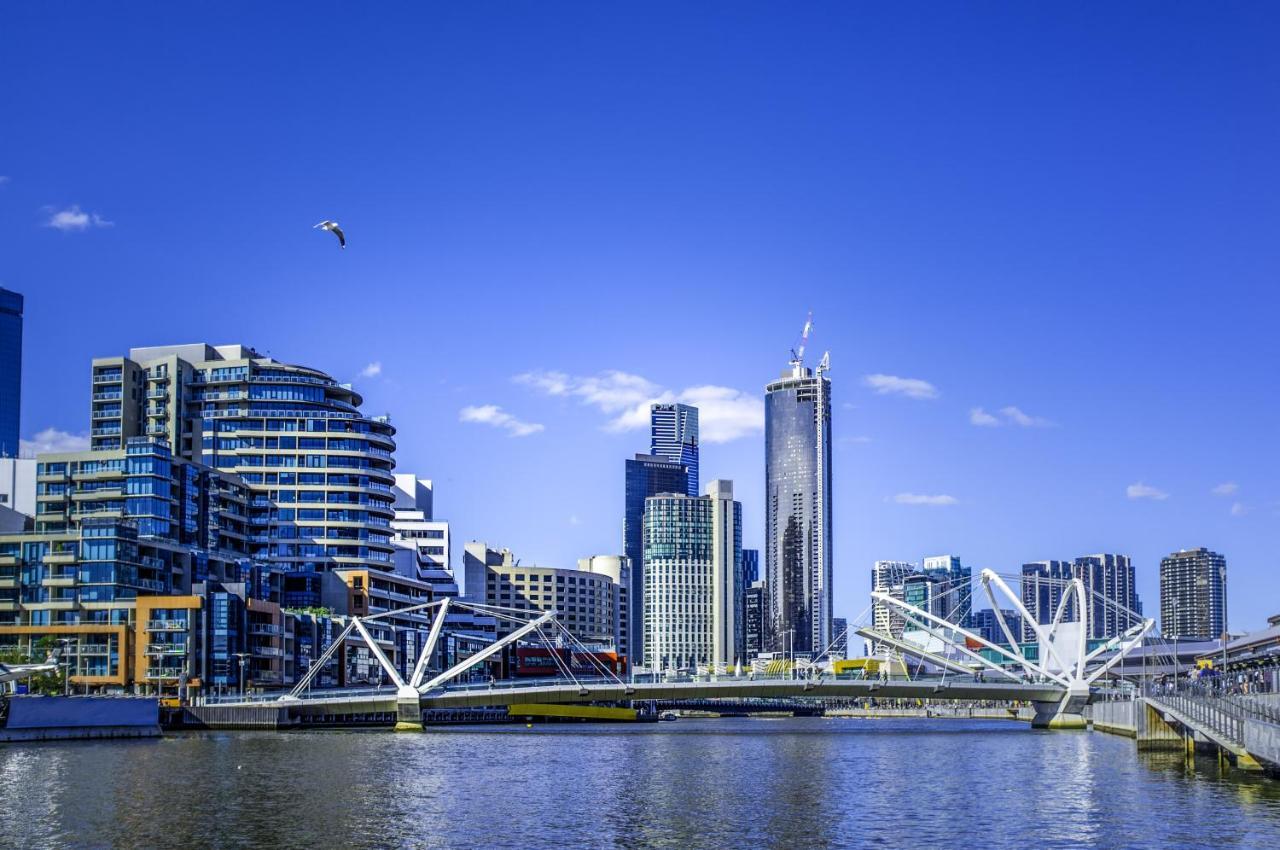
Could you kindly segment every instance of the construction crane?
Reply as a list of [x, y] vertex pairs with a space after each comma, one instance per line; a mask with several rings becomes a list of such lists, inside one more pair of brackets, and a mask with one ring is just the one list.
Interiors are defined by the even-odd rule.
[[791, 351], [792, 356], [790, 364], [797, 369], [803, 366], [803, 357], [808, 338], [813, 326], [812, 317], [812, 310], [808, 314], [801, 336], [799, 346]]

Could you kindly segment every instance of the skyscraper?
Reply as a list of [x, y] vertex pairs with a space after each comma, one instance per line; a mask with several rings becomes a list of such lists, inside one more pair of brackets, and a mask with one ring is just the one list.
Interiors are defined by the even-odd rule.
[[1160, 618], [1161, 630], [1166, 638], [1217, 640], [1227, 628], [1226, 577], [1226, 561], [1224, 556], [1201, 547], [1193, 550], [1182, 550], [1162, 558], [1160, 568], [1161, 607]]
[[[1060, 560], [1046, 560], [1037, 562], [1023, 563], [1021, 570], [1021, 597], [1024, 606], [1038, 625], [1051, 623], [1068, 582], [1072, 577], [1072, 566], [1069, 562]], [[1073, 621], [1078, 619], [1075, 609], [1075, 600], [1071, 597], [1064, 612], [1064, 621]], [[1022, 642], [1033, 642], [1037, 639], [1030, 623], [1023, 622]]]
[[651, 405], [651, 426], [650, 455], [676, 462], [686, 467], [689, 476], [685, 494], [695, 497], [699, 494], [699, 415], [697, 407], [678, 403], [656, 403]]
[[942, 589], [943, 596], [940, 605], [940, 616], [963, 627], [969, 624], [972, 600], [972, 569], [963, 565], [959, 556], [951, 555], [925, 557], [923, 564], [922, 571], [947, 584]]
[[20, 424], [23, 312], [24, 296], [0, 287], [0, 457], [17, 457], [19, 453], [19, 430]]
[[[1046, 625], [1052, 622], [1071, 579], [1079, 578], [1087, 590], [1089, 629], [1086, 636], [1091, 639], [1103, 639], [1119, 635], [1140, 621], [1141, 603], [1137, 596], [1134, 569], [1128, 556], [1112, 554], [1080, 556], [1073, 562], [1054, 560], [1027, 563], [1022, 566], [1021, 591], [1022, 602], [1037, 624]], [[1080, 620], [1075, 592], [1068, 595], [1061, 620], [1066, 623]], [[1024, 621], [1022, 639], [1027, 642], [1036, 640], [1031, 624]]]
[[830, 386], [826, 356], [815, 371], [804, 366], [798, 355], [780, 379], [766, 385], [765, 417], [766, 533], [765, 546], [769, 647], [774, 652], [819, 653], [830, 643], [832, 624], [831, 431]]
[[744, 595], [742, 581], [741, 504], [733, 500], [732, 481], [711, 481], [707, 495], [693, 499], [684, 494], [665, 494], [647, 498], [644, 519], [644, 553], [645, 591], [644, 600], [645, 666], [651, 670], [701, 666], [721, 668], [739, 663], [745, 653]]
[[[901, 589], [907, 577], [916, 571], [914, 565], [908, 562], [881, 560], [874, 563], [872, 574], [872, 590], [893, 595], [897, 590], [897, 598], [901, 598]], [[904, 628], [904, 620], [889, 604], [879, 601], [874, 601], [872, 606], [873, 626], [876, 631], [896, 637], [901, 638]], [[880, 653], [884, 647], [878, 644], [872, 648], [873, 653]]]
[[748, 587], [760, 579], [759, 550], [755, 549], [747, 549], [743, 548], [743, 562], [744, 584]]
[[643, 519], [646, 498], [662, 494], [677, 494], [688, 495], [688, 472], [686, 467], [677, 461], [651, 455], [639, 454], [625, 462], [625, 491], [623, 533], [623, 553], [629, 559], [631, 588], [628, 596], [630, 608], [629, 624], [631, 633], [629, 643], [635, 659], [644, 659], [643, 632], [644, 569]]

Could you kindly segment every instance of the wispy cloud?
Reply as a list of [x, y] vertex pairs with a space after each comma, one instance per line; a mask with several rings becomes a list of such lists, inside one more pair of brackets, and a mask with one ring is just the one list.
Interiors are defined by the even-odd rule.
[[1232, 516], [1242, 516], [1248, 513], [1250, 509], [1244, 504], [1238, 501], [1233, 503], [1230, 512]]
[[971, 409], [969, 419], [970, 423], [976, 426], [993, 427], [1009, 424], [1021, 427], [1047, 427], [1053, 424], [1049, 420], [1039, 417], [1029, 415], [1016, 406], [1006, 406], [999, 410], [1000, 417], [986, 411], [982, 406]]
[[510, 437], [521, 437], [530, 435], [544, 430], [544, 425], [537, 423], [525, 422], [504, 411], [498, 405], [480, 405], [461, 408], [459, 415], [459, 421], [485, 424], [504, 429], [508, 432]]
[[872, 438], [865, 435], [858, 435], [854, 436], [841, 437], [836, 442], [841, 445], [850, 444], [866, 444], [872, 442]]
[[367, 364], [360, 372], [360, 377], [370, 378], [375, 377], [381, 374], [383, 368], [380, 361], [374, 361]]
[[56, 210], [51, 207], [45, 209], [50, 213], [50, 217], [46, 222], [46, 226], [65, 232], [72, 232], [83, 231], [92, 227], [96, 228], [111, 227], [115, 223], [103, 219], [99, 214], [82, 211], [77, 204], [62, 210]]
[[899, 504], [908, 505], [935, 506], [949, 506], [957, 504], [958, 500], [954, 496], [943, 494], [919, 494], [908, 492], [902, 492], [893, 497], [893, 501]]
[[980, 407], [971, 409], [969, 419], [970, 423], [976, 426], [989, 427], [995, 427], [1000, 425], [1000, 420]]
[[1127, 498], [1131, 500], [1140, 500], [1145, 499], [1158, 501], [1167, 499], [1170, 494], [1157, 488], [1141, 482], [1128, 485], [1126, 489]]
[[909, 378], [883, 374], [872, 374], [864, 377], [863, 381], [865, 385], [873, 389], [877, 394], [888, 395], [900, 395], [915, 399], [932, 399], [938, 397], [939, 392], [935, 386], [927, 381], [921, 379]]
[[55, 453], [84, 451], [89, 449], [90, 443], [88, 436], [84, 434], [74, 434], [50, 427], [37, 433], [32, 440], [20, 440], [19, 450], [20, 456], [29, 458], [42, 453]]
[[1212, 494], [1220, 496], [1227, 496], [1235, 494], [1239, 488], [1237, 482], [1224, 482], [1212, 488]]
[[10, 182], [10, 177], [6, 175], [0, 175], [0, 186], [4, 185]]
[[763, 430], [764, 412], [762, 399], [732, 388], [713, 385], [697, 385], [677, 391], [668, 389], [642, 376], [616, 370], [610, 370], [591, 376], [573, 376], [559, 371], [534, 371], [516, 375], [513, 380], [552, 396], [576, 398], [609, 417], [604, 427], [610, 431], [627, 431], [648, 428], [650, 420], [649, 405], [658, 402], [681, 402], [698, 407], [700, 439], [708, 444], [726, 442]]

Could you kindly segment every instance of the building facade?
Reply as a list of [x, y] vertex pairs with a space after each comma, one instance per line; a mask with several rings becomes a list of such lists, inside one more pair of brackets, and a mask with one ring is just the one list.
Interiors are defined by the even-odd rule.
[[625, 462], [625, 490], [623, 532], [623, 553], [629, 560], [631, 567], [630, 611], [629, 620], [632, 632], [628, 643], [639, 659], [643, 657], [644, 544], [643, 539], [643, 521], [646, 498], [662, 494], [688, 494], [689, 474], [687, 467], [677, 461], [653, 455], [638, 454]]
[[[1087, 639], [1107, 639], [1121, 634], [1141, 621], [1142, 606], [1136, 591], [1135, 572], [1129, 556], [1113, 554], [1099, 554], [1078, 557], [1074, 561], [1050, 560], [1026, 563], [1022, 566], [1021, 587], [1022, 602], [1037, 624], [1046, 625], [1052, 622], [1070, 582], [1078, 577], [1087, 590], [1089, 629]], [[1075, 593], [1070, 593], [1066, 601], [1062, 618], [1063, 622], [1080, 621]], [[1023, 623], [1022, 639], [1025, 643], [1037, 640], [1035, 632], [1030, 623]]]
[[744, 644], [743, 659], [744, 663], [751, 662], [764, 651], [765, 606], [766, 602], [764, 580], [757, 580], [748, 584], [744, 597]]
[[[1004, 634], [992, 609], [980, 609], [971, 613], [970, 629], [989, 642], [998, 645], [1006, 645], [1010, 642]], [[1000, 609], [1001, 614], [1015, 641], [1022, 642], [1023, 627], [1021, 615], [1015, 609]]]
[[1217, 640], [1227, 631], [1226, 560], [1224, 556], [1202, 547], [1173, 553], [1161, 559], [1160, 572], [1161, 609], [1160, 614], [1161, 630], [1164, 636], [1181, 640]]
[[940, 604], [940, 617], [963, 627], [968, 625], [972, 607], [972, 568], [963, 565], [960, 557], [952, 555], [928, 556], [923, 560], [922, 572], [933, 576], [946, 585], [941, 590], [944, 596]]
[[741, 544], [741, 504], [733, 500], [732, 482], [719, 480], [709, 483], [707, 495], [695, 498], [682, 494], [666, 494], [647, 498], [644, 519], [645, 594], [644, 599], [645, 668], [652, 670], [688, 667], [725, 668], [740, 662], [746, 649]]
[[24, 298], [18, 293], [0, 287], [0, 458], [17, 458], [20, 452], [19, 431], [20, 425]]
[[816, 370], [805, 368], [797, 358], [780, 379], [766, 386], [765, 413], [766, 540], [765, 556], [769, 641], [771, 651], [789, 651], [800, 655], [818, 653], [830, 643], [832, 623], [832, 555], [831, 388], [826, 357]]
[[[888, 560], [879, 560], [873, 565], [871, 587], [872, 591], [888, 594], [901, 600], [903, 585], [907, 577], [916, 571], [915, 565], [908, 562]], [[879, 601], [872, 601], [872, 619], [873, 627], [876, 631], [900, 639], [904, 633], [905, 622], [900, 614], [889, 604]], [[874, 654], [881, 654], [887, 647], [877, 643], [870, 651]]]
[[687, 471], [687, 486], [683, 492], [695, 498], [699, 493], [699, 413], [697, 408], [686, 404], [674, 403], [656, 403], [651, 405], [650, 455], [663, 458], [682, 465]]

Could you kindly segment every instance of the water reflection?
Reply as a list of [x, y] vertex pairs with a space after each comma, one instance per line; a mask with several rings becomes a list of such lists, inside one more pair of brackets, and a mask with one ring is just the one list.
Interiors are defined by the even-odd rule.
[[1280, 846], [1280, 783], [1221, 769], [1212, 757], [1187, 761], [1182, 753], [1137, 753], [1129, 739], [1089, 733], [1035, 732], [1014, 722], [725, 719], [633, 726], [484, 727], [401, 735], [382, 732], [221, 733], [132, 742], [91, 742], [0, 747], [0, 842], [32, 847], [79, 846], [617, 847], [626, 848], [925, 846], [1050, 847], [1103, 846]]

